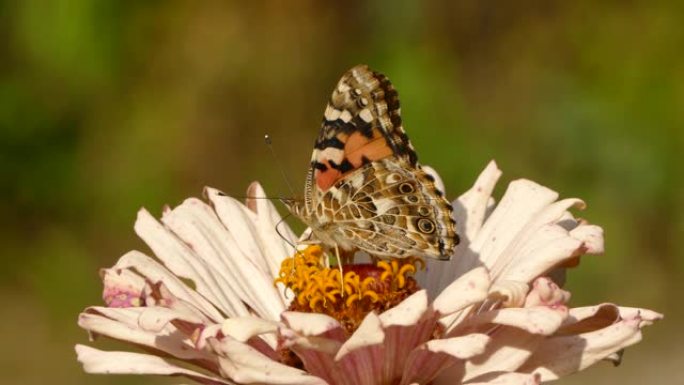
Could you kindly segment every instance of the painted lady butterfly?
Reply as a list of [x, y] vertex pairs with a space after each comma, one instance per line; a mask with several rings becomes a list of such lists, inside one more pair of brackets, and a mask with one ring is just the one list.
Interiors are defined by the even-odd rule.
[[379, 257], [397, 257], [424, 256], [445, 260], [449, 259], [458, 240], [450, 204], [435, 185], [434, 178], [423, 170], [417, 161], [417, 156], [402, 126], [397, 92], [385, 76], [362, 65], [353, 68], [343, 75], [333, 92], [325, 111], [322, 127], [316, 140], [306, 181], [304, 200], [289, 200], [285, 202], [289, 209], [312, 229], [313, 234], [325, 245], [338, 247], [345, 251], [360, 250]]

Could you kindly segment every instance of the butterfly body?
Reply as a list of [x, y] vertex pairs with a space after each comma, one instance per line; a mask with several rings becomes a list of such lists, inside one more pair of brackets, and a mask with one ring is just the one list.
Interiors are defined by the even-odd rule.
[[374, 256], [387, 257], [424, 256], [441, 259], [449, 259], [458, 241], [449, 203], [435, 185], [433, 177], [424, 171], [418, 163], [415, 151], [401, 125], [398, 95], [386, 77], [363, 66], [356, 66], [343, 75], [333, 93], [325, 111], [322, 128], [316, 141], [306, 182], [303, 201], [287, 201], [288, 208], [311, 228], [317, 239], [325, 245], [334, 245], [344, 250], [362, 250]]

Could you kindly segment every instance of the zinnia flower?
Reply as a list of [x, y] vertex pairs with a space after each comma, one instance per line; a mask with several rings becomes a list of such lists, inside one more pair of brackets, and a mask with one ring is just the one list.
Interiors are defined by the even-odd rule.
[[[248, 199], [245, 205], [210, 187], [205, 192], [208, 203], [192, 197], [173, 209], [166, 209], [159, 223], [146, 210], [140, 210], [134, 229], [156, 255], [156, 259], [136, 250], [125, 254], [113, 267], [102, 270], [105, 306], [88, 307], [79, 317], [79, 325], [93, 337], [104, 336], [136, 345], [140, 352], [104, 351], [83, 345], [76, 345], [77, 357], [88, 373], [178, 375], [205, 384], [451, 384], [534, 384], [568, 375], [602, 360], [618, 362], [622, 349], [641, 340], [641, 328], [663, 317], [653, 311], [604, 303], [590, 307], [568, 308], [570, 293], [560, 288], [565, 270], [577, 264], [581, 255], [603, 253], [603, 229], [573, 216], [568, 210], [585, 208], [581, 199], [558, 200], [558, 193], [528, 180], [512, 181], [498, 206], [490, 196], [501, 173], [492, 161], [478, 178], [473, 187], [452, 203], [461, 241], [451, 261], [428, 261], [425, 270], [421, 259], [388, 260], [344, 266], [341, 270], [329, 266], [318, 245], [294, 248], [297, 239], [267, 199]], [[260, 185], [252, 183], [247, 196], [265, 197]]]

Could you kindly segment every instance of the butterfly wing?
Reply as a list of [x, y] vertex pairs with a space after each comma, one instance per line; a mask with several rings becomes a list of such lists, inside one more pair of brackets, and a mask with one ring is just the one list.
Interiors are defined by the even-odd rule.
[[348, 173], [368, 163], [393, 156], [405, 159], [413, 168], [417, 163], [417, 156], [402, 126], [401, 121], [398, 94], [388, 79], [383, 75], [373, 71], [364, 65], [358, 65], [344, 74], [333, 91], [325, 111], [321, 130], [315, 143], [311, 161], [312, 177], [316, 187], [322, 191], [326, 191]]
[[451, 216], [452, 208], [434, 184], [434, 179], [422, 169], [410, 167], [405, 160], [396, 158], [388, 158], [368, 164], [349, 175], [327, 191], [319, 202], [318, 209], [322, 219], [327, 222], [327, 230], [333, 233], [332, 237], [339, 245], [362, 250], [377, 256], [397, 257], [424, 256], [441, 259], [449, 259], [458, 240], [455, 230], [455, 223]]
[[326, 108], [321, 130], [315, 144], [305, 188], [304, 215], [300, 215], [312, 228], [320, 239], [348, 249], [356, 248], [378, 256], [400, 256], [421, 255], [448, 260], [457, 241], [451, 206], [434, 184], [434, 180], [420, 168], [415, 151], [402, 126], [400, 112], [398, 93], [386, 77], [362, 65], [353, 68], [343, 75], [333, 92]]

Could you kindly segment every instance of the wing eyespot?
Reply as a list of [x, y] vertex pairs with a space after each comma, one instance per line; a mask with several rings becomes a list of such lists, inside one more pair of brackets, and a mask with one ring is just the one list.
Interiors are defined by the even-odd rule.
[[421, 216], [425, 217], [430, 215], [431, 211], [429, 207], [427, 206], [419, 206], [417, 210], [418, 214]]
[[414, 195], [406, 195], [404, 198], [405, 201], [412, 204], [415, 204], [419, 202], [419, 200], [418, 196]]
[[412, 184], [408, 183], [403, 183], [399, 185], [399, 192], [403, 194], [409, 194], [413, 192], [414, 190], [414, 188]]
[[417, 221], [417, 226], [420, 231], [426, 234], [430, 234], [434, 232], [435, 230], [435, 225], [430, 219], [422, 218]]

